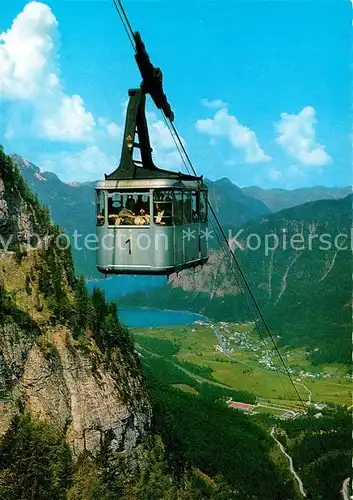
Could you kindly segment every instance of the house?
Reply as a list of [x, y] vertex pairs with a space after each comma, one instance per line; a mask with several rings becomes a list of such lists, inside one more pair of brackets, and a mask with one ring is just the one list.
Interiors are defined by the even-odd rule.
[[229, 407], [242, 411], [245, 413], [249, 413], [252, 410], [253, 406], [253, 405], [245, 403], [232, 401], [229, 401]]
[[315, 403], [314, 406], [316, 409], [320, 410], [324, 409], [327, 405], [325, 403], [317, 402], [319, 403]]
[[292, 410], [287, 410], [287, 411], [283, 413], [278, 417], [282, 420], [291, 420], [296, 418], [296, 417], [300, 414]]

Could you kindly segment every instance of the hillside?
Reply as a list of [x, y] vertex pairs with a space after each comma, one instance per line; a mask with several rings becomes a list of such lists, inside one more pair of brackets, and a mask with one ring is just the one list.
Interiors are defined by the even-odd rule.
[[0, 222], [1, 234], [4, 239], [11, 238], [7, 251], [1, 250], [0, 295], [0, 363], [2, 403], [0, 407], [1, 436], [6, 432], [13, 417], [24, 411], [38, 418], [48, 421], [58, 429], [66, 430], [67, 440], [76, 456], [84, 451], [99, 452], [103, 441], [117, 449], [132, 449], [147, 438], [151, 418], [150, 409], [139, 368], [139, 361], [128, 333], [118, 322], [113, 307], [106, 303], [103, 296], [97, 291], [90, 300], [83, 282], [76, 279], [69, 251], [61, 248], [63, 242], [58, 239], [59, 229], [51, 221], [46, 210], [42, 208], [26, 185], [10, 159], [0, 149]]
[[[102, 292], [96, 288], [89, 296], [83, 279], [76, 278], [70, 251], [63, 248], [60, 231], [25, 183], [12, 159], [0, 150], [0, 224], [2, 240], [0, 275], [0, 497], [5, 500], [21, 498], [87, 500], [141, 500], [162, 498], [166, 500], [222, 500], [262, 498], [261, 485], [265, 484], [269, 492], [268, 499], [297, 498], [286, 466], [278, 462], [272, 451], [274, 447], [265, 430], [242, 415], [234, 414], [218, 398], [211, 401], [188, 401], [180, 427], [175, 425], [177, 405], [186, 403], [177, 388], [166, 388], [163, 398], [157, 396], [152, 374], [144, 373], [150, 379], [147, 385], [141, 370], [140, 355], [135, 349], [130, 333], [119, 323], [116, 304], [107, 302]], [[215, 434], [210, 440], [213, 446], [204, 445], [204, 436], [210, 432]], [[202, 429], [197, 429], [193, 423], [196, 416], [203, 421]], [[186, 439], [182, 440], [183, 428], [189, 429]], [[229, 442], [229, 448], [223, 449], [221, 440]], [[234, 446], [232, 461], [228, 459], [230, 448]], [[217, 430], [220, 421], [224, 423], [221, 433]], [[198, 443], [193, 454], [191, 443]], [[243, 455], [240, 445], [248, 451]]]
[[330, 188], [323, 186], [316, 186], [289, 190], [283, 189], [265, 189], [255, 186], [243, 188], [243, 192], [247, 195], [263, 203], [273, 212], [303, 204], [309, 202], [327, 199], [328, 200], [334, 200], [343, 198], [352, 192], [352, 188], [348, 186], [339, 188], [335, 187]]
[[[350, 362], [351, 306], [351, 285], [352, 257], [350, 249], [350, 237], [352, 214], [352, 202], [350, 196], [340, 200], [326, 200], [309, 203], [270, 215], [245, 225], [238, 239], [235, 254], [272, 330], [281, 337], [280, 342], [307, 347], [316, 362]], [[159, 307], [182, 308], [196, 310], [214, 319], [238, 321], [250, 317], [243, 296], [234, 282], [234, 276], [222, 253], [212, 253], [209, 263], [202, 269], [171, 277], [169, 285], [142, 295], [125, 299], [125, 303], [141, 303]], [[334, 241], [339, 234], [346, 234], [349, 238], [339, 237], [337, 245], [347, 244], [345, 251], [335, 246]], [[274, 248], [275, 234], [278, 239], [278, 246]], [[290, 243], [292, 237], [296, 238], [292, 249]], [[265, 246], [267, 236], [270, 249]]]
[[[272, 369], [277, 359], [270, 347], [271, 342], [261, 340], [254, 330], [252, 324], [226, 323], [211, 324], [202, 323], [177, 327], [141, 328], [133, 330], [136, 346], [143, 356], [142, 363], [147, 376], [151, 397], [162, 433], [169, 442], [182, 443], [187, 456], [207, 463], [211, 470], [215, 462], [214, 457], [220, 457], [219, 441], [226, 456], [222, 472], [231, 481], [233, 468], [237, 468], [258, 492], [257, 478], [247, 476], [248, 464], [257, 446], [256, 441], [267, 439], [254, 427], [250, 435], [259, 437], [248, 447], [246, 419], [261, 425], [265, 431], [273, 430], [272, 438], [281, 441], [285, 449], [293, 458], [294, 466], [303, 482], [307, 498], [318, 500], [342, 500], [340, 492], [343, 483], [351, 473], [351, 413], [350, 409], [352, 389], [351, 378], [344, 368], [336, 365], [312, 366], [306, 357], [303, 349], [281, 349], [304, 404], [300, 402], [287, 377], [283, 377], [280, 384], [280, 373]], [[235, 411], [232, 417], [220, 411], [212, 418], [213, 409], [210, 403], [222, 395], [237, 402], [248, 403], [247, 415]], [[228, 351], [222, 353], [215, 345], [215, 330], [228, 339]], [[262, 476], [260, 489], [267, 492], [269, 478]], [[200, 429], [204, 439], [194, 439], [194, 428]], [[277, 470], [284, 487], [286, 482], [285, 470]], [[293, 498], [291, 492], [283, 492], [286, 499]], [[296, 416], [292, 421], [288, 416], [292, 410]], [[208, 438], [218, 434], [218, 441]], [[240, 448], [242, 452], [240, 457], [235, 450]], [[283, 456], [278, 448], [271, 453], [278, 453]], [[237, 432], [240, 427], [243, 432], [240, 436]], [[308, 390], [312, 394], [308, 403]], [[167, 408], [161, 403], [168, 401]], [[207, 404], [207, 417], [204, 409]], [[240, 459], [241, 465], [235, 464]]]
[[19, 168], [21, 173], [33, 192], [37, 195], [41, 203], [49, 208], [51, 217], [64, 231], [72, 239], [76, 231], [78, 236], [78, 247], [83, 247], [81, 250], [73, 248], [72, 252], [77, 273], [82, 273], [88, 276], [100, 276], [95, 267], [96, 260], [95, 253], [84, 248], [83, 243], [84, 237], [88, 234], [95, 234], [95, 196], [94, 187], [95, 183], [90, 183], [73, 185], [62, 182], [54, 173], [48, 172], [41, 173], [39, 167], [17, 155], [10, 155]]

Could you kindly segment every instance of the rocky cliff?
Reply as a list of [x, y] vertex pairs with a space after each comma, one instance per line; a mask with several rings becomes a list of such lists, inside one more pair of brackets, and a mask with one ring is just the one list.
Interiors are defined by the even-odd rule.
[[97, 306], [79, 286], [75, 277], [69, 252], [56, 245], [60, 239], [57, 228], [51, 224], [47, 211], [41, 207], [26, 185], [9, 157], [0, 150], [0, 233], [1, 237], [0, 276], [0, 437], [5, 433], [15, 415], [26, 410], [39, 419], [49, 421], [53, 426], [66, 432], [67, 440], [76, 456], [85, 450], [95, 453], [104, 447], [114, 451], [131, 450], [146, 439], [149, 434], [151, 411], [140, 370], [140, 362], [127, 332], [118, 323], [114, 309], [98, 294], [101, 306]]

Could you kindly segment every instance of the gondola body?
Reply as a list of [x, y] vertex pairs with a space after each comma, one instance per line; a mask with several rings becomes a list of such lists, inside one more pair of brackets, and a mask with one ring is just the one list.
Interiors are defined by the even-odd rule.
[[[207, 242], [207, 190], [200, 190], [197, 181], [176, 181], [172, 179], [160, 179], [156, 180], [137, 180], [103, 181], [97, 185], [97, 232], [99, 243], [97, 269], [104, 274], [136, 274], [169, 275], [187, 268], [199, 266], [207, 262], [208, 255]], [[128, 218], [109, 213], [110, 200], [115, 199], [119, 207], [123, 206], [122, 201], [131, 199], [135, 202], [142, 198], [147, 216], [130, 215], [128, 210], [119, 212], [128, 214]], [[156, 206], [160, 207], [163, 214], [159, 223]], [[99, 214], [108, 214], [102, 218]]]

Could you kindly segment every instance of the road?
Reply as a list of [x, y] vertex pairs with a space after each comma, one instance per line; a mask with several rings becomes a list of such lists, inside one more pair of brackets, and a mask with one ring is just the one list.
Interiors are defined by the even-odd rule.
[[344, 500], [349, 500], [353, 497], [350, 496], [350, 477], [349, 477], [345, 479], [343, 483], [341, 492]]
[[298, 484], [300, 492], [304, 498], [305, 497], [307, 496], [303, 486], [303, 484], [301, 480], [294, 469], [293, 465], [293, 461], [290, 455], [287, 454], [284, 448], [284, 447], [280, 441], [278, 441], [274, 434], [275, 434], [275, 427], [273, 426], [270, 434], [271, 434], [272, 438], [275, 440], [282, 452], [288, 459], [290, 467], [290, 470], [292, 474], [296, 480]]
[[311, 402], [312, 393], [303, 383], [299, 382], [294, 382], [294, 384], [303, 386], [308, 393], [309, 393], [308, 400], [307, 404], [310, 405], [311, 405], [312, 401]]
[[143, 351], [151, 356], [156, 357], [165, 361], [171, 364], [188, 375], [199, 383], [205, 382], [210, 384], [213, 385], [227, 389], [233, 389], [233, 388], [227, 385], [217, 382], [213, 381], [209, 379], [196, 374], [179, 365], [171, 360], [160, 355], [154, 352], [150, 351], [142, 346], [140, 344], [136, 343], [139, 349]]

